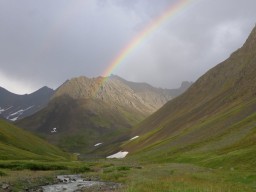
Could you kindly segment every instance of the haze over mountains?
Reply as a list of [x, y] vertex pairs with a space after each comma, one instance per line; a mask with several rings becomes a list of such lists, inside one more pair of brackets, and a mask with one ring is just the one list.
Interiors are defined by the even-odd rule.
[[33, 115], [16, 123], [23, 128], [34, 132], [45, 138], [50, 142], [72, 152], [83, 153], [91, 153], [96, 149], [94, 145], [97, 143], [105, 143], [102, 147], [109, 146], [104, 151], [104, 156], [108, 152], [116, 149], [113, 145], [128, 138], [129, 134], [130, 128], [157, 110], [169, 100], [186, 90], [192, 84], [188, 82], [184, 82], [180, 88], [171, 90], [159, 88], [155, 88], [145, 83], [137, 83], [127, 81], [117, 76], [111, 76], [108, 78], [99, 77], [95, 78], [79, 77], [67, 81], [58, 88], [53, 94], [49, 103], [45, 108]]
[[189, 162], [200, 162], [205, 164], [214, 162], [215, 166], [220, 166], [231, 162], [242, 167], [243, 163], [247, 165], [255, 158], [256, 142], [255, 138], [256, 132], [256, 56], [256, 28], [255, 26], [250, 35], [242, 47], [236, 51], [226, 60], [210, 70], [196, 81], [184, 94], [170, 101], [166, 104], [158, 111], [134, 128], [133, 135], [141, 136], [138, 139], [128, 142], [123, 146], [123, 150], [136, 154], [141, 155], [147, 160], [160, 161], [178, 161], [182, 159]]

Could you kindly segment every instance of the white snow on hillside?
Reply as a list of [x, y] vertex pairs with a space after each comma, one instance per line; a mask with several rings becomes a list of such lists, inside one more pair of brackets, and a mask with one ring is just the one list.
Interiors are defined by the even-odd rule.
[[10, 109], [11, 108], [13, 107], [11, 106], [5, 109], [0, 107], [0, 114]]
[[130, 152], [123, 151], [121, 151], [117, 153], [109, 156], [106, 158], [118, 158], [118, 159], [126, 157], [126, 155]]
[[34, 107], [35, 106], [31, 106], [25, 109], [21, 109], [13, 113], [8, 116], [7, 115], [7, 119], [12, 120], [10, 121], [15, 121], [26, 111]]
[[130, 141], [138, 138], [140, 136], [136, 136], [132, 138], [131, 137]]
[[98, 143], [94, 145], [96, 147], [102, 145], [104, 143]]

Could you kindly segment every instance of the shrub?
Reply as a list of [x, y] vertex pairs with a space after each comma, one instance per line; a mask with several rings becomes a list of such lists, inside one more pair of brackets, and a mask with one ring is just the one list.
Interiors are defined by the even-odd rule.
[[78, 173], [82, 173], [91, 171], [91, 169], [87, 166], [83, 166], [79, 167], [76, 167], [71, 169], [72, 172], [76, 174]]

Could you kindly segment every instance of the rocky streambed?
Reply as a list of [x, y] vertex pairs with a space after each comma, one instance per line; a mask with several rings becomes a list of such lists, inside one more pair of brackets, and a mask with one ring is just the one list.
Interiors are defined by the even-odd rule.
[[81, 175], [61, 175], [57, 176], [58, 183], [57, 184], [42, 186], [39, 188], [30, 191], [45, 192], [64, 192], [62, 191], [69, 192], [94, 192], [98, 191], [107, 192], [117, 191], [117, 189], [121, 187], [121, 184], [111, 182], [93, 181], [89, 181], [82, 178]]

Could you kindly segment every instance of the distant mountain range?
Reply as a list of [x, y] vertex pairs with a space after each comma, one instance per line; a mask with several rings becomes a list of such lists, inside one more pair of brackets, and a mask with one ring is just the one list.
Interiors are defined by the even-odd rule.
[[205, 165], [217, 166], [230, 165], [230, 163], [237, 166], [247, 166], [255, 164], [256, 142], [256, 39], [256, 27], [255, 27], [243, 46], [232, 54], [229, 58], [210, 70], [196, 81], [185, 93], [168, 102], [164, 106], [133, 129], [133, 134], [129, 137], [139, 136], [137, 139], [126, 142], [121, 149], [136, 155], [134, 158], [143, 158], [143, 160], [163, 162], [168, 161], [197, 163]]
[[15, 121], [31, 115], [45, 107], [52, 96], [54, 92], [55, 91], [47, 87], [43, 87], [35, 92], [30, 94], [20, 95], [15, 94], [10, 92], [5, 89], [0, 87], [0, 114], [2, 117], [11, 121]]
[[[192, 83], [183, 83], [181, 88], [171, 90], [167, 89], [155, 88], [145, 83], [137, 83], [127, 81], [117, 76], [111, 76], [107, 78], [99, 77], [95, 78], [79, 77], [67, 81], [56, 90], [52, 96], [47, 106], [33, 115], [17, 122], [18, 125], [39, 135], [45, 138], [50, 142], [59, 146], [66, 150], [77, 153], [88, 154], [98, 154], [94, 151], [99, 149], [99, 154], [105, 155], [108, 152], [114, 149], [117, 143], [126, 139], [131, 128], [133, 126], [157, 110], [169, 100], [173, 98], [190, 86]], [[97, 147], [93, 146], [98, 143], [104, 143], [104, 145]]]

